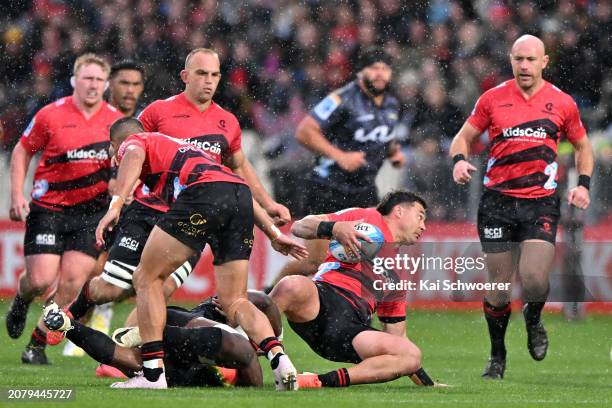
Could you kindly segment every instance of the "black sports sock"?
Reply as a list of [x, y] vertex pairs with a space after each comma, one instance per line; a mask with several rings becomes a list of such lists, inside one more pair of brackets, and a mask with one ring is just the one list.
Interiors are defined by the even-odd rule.
[[527, 302], [524, 307], [523, 312], [525, 318], [526, 324], [531, 326], [536, 325], [540, 322], [541, 312], [546, 302]]
[[511, 308], [509, 302], [499, 307], [493, 306], [484, 299], [483, 306], [485, 316], [488, 326], [491, 344], [491, 356], [503, 359], [506, 357], [506, 350], [504, 340], [507, 327], [511, 313]]
[[222, 343], [222, 330], [214, 327], [184, 328], [172, 326], [166, 326], [163, 336], [163, 340], [164, 350], [168, 352], [168, 355], [179, 356], [181, 360], [190, 363], [197, 361], [200, 357], [209, 360], [217, 361], [220, 352]]
[[433, 380], [428, 375], [423, 368], [419, 368], [417, 371], [409, 376], [414, 383], [418, 385], [425, 386], [433, 386], [434, 384]]
[[72, 316], [72, 319], [79, 319], [86, 314], [89, 310], [95, 306], [94, 302], [90, 300], [89, 291], [89, 286], [91, 281], [89, 279], [84, 285], [76, 300], [69, 306], [69, 311]]
[[275, 369], [278, 363], [278, 359], [281, 357], [275, 359], [276, 354], [272, 356], [270, 352], [274, 347], [280, 347], [284, 350], [283, 344], [275, 337], [268, 337], [261, 341], [258, 347], [263, 351], [267, 358], [271, 361], [272, 369]]
[[35, 347], [44, 348], [46, 347], [46, 333], [39, 328], [40, 327], [35, 327], [32, 333], [30, 341], [28, 345], [31, 346]]
[[95, 360], [103, 364], [112, 364], [115, 348], [115, 343], [108, 336], [101, 332], [86, 326], [77, 321], [72, 320], [73, 329], [68, 330], [66, 333], [66, 337], [76, 345], [80, 347], [91, 357]]
[[141, 348], [141, 354], [143, 362], [143, 374], [147, 380], [153, 382], [157, 381], [164, 372], [164, 367], [163, 363], [164, 353], [163, 342], [161, 341], [156, 341], [144, 343]]
[[318, 377], [321, 382], [323, 387], [346, 387], [350, 386], [350, 379], [348, 371], [346, 368], [342, 368], [323, 374], [318, 375]]

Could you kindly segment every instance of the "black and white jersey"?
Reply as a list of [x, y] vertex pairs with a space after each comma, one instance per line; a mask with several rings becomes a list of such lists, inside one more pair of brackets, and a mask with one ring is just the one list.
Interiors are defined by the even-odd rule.
[[355, 193], [371, 189], [375, 182], [376, 175], [388, 155], [388, 146], [395, 136], [395, 127], [398, 122], [400, 106], [398, 100], [387, 93], [381, 106], [377, 106], [372, 98], [367, 95], [359, 86], [357, 81], [353, 81], [345, 86], [332, 92], [311, 110], [310, 114], [320, 125], [323, 135], [334, 145], [344, 151], [362, 151], [366, 153], [367, 164], [353, 172], [347, 172], [340, 168], [333, 160], [323, 156], [317, 158], [316, 166], [310, 176], [311, 180], [331, 187], [344, 193]]

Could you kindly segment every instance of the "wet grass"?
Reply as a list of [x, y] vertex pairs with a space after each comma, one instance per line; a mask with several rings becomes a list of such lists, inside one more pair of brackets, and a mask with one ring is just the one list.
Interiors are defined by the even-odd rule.
[[[560, 315], [546, 314], [545, 321], [551, 344], [547, 358], [539, 363], [531, 359], [526, 348], [526, 335], [520, 314], [515, 312], [507, 333], [508, 365], [505, 378], [502, 382], [483, 381], [480, 377], [489, 351], [485, 324], [480, 312], [451, 312], [441, 313], [417, 311], [408, 313], [408, 334], [423, 350], [425, 368], [435, 379], [453, 386], [445, 389], [416, 387], [406, 377], [391, 383], [352, 387], [345, 389], [304, 390], [297, 393], [278, 393], [274, 391], [267, 363], [262, 359], [266, 381], [265, 389], [175, 389], [163, 391], [118, 390], [108, 388], [112, 380], [95, 378], [96, 363], [88, 358], [62, 357], [62, 346], [48, 348], [48, 356], [52, 364], [45, 367], [23, 366], [20, 361], [20, 355], [40, 309], [38, 305], [32, 305], [26, 331], [20, 340], [12, 340], [7, 336], [4, 321], [8, 300], [0, 300], [2, 327], [0, 331], [0, 387], [4, 395], [0, 396], [0, 406], [31, 406], [125, 407], [136, 408], [205, 406], [210, 407], [296, 407], [391, 406], [458, 406], [475, 407], [612, 406], [612, 362], [610, 358], [612, 343], [612, 316], [594, 315], [579, 323], [566, 323]], [[54, 403], [47, 401], [42, 404], [21, 402], [6, 403], [6, 388], [36, 388], [51, 389], [73, 388], [76, 392], [74, 401]], [[293, 361], [301, 371], [323, 372], [342, 366], [320, 359], [286, 327], [285, 343]], [[114, 327], [121, 324], [131, 305], [115, 306]]]

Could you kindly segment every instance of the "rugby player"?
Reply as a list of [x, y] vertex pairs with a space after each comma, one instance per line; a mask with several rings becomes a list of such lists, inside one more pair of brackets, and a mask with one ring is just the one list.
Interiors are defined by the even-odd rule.
[[[467, 161], [469, 145], [487, 130], [490, 144], [488, 164], [483, 182], [484, 188], [478, 211], [478, 233], [486, 259], [490, 282], [511, 282], [516, 269], [522, 283], [524, 304], [523, 311], [528, 338], [528, 349], [533, 359], [539, 361], [545, 358], [548, 346], [548, 337], [541, 320], [541, 313], [549, 292], [549, 275], [554, 257], [556, 232], [560, 213], [560, 199], [555, 193], [557, 185], [557, 145], [564, 134], [574, 147], [577, 171], [580, 175], [577, 186], [568, 192], [568, 203], [580, 209], [586, 209], [590, 203], [589, 192], [590, 178], [593, 168], [593, 153], [576, 104], [570, 96], [542, 78], [542, 73], [549, 61], [542, 41], [533, 35], [524, 35], [516, 40], [509, 55], [514, 77], [483, 94], [478, 100], [472, 113], [453, 140], [449, 151], [454, 162], [453, 177], [455, 182], [461, 184], [469, 182], [475, 167]], [[490, 358], [482, 376], [489, 379], [503, 379], [506, 363], [506, 350], [504, 339], [511, 312], [510, 301], [511, 291], [488, 291], [483, 303], [491, 344]], [[516, 252], [521, 253], [515, 261]]]
[[[166, 311], [167, 317], [163, 340], [166, 353], [164, 357], [165, 375], [168, 386], [221, 386], [229, 384], [240, 386], [263, 386], [261, 367], [253, 348], [247, 338], [225, 324], [225, 316], [218, 311], [215, 303], [211, 298], [190, 311], [181, 308], [169, 306]], [[58, 331], [87, 351], [88, 355], [103, 365], [114, 367], [120, 373], [124, 373], [132, 377], [141, 375], [142, 361], [138, 347], [141, 341], [137, 327], [118, 329], [112, 339], [101, 332], [87, 327], [72, 318], [53, 303], [45, 308], [45, 323], [49, 329]], [[249, 291], [248, 297], [268, 318], [276, 333], [280, 332], [281, 322], [278, 312], [269, 298], [261, 292]], [[120, 389], [125, 383], [120, 382], [110, 385]], [[211, 364], [231, 369], [221, 371]]]
[[[417, 384], [435, 385], [421, 367], [421, 350], [405, 336], [406, 291], [386, 292], [375, 289], [374, 281], [380, 279], [366, 263], [349, 264], [337, 261], [328, 250], [327, 256], [313, 279], [297, 275], [283, 278], [274, 288], [270, 295], [282, 314], [286, 315], [289, 325], [318, 355], [332, 361], [357, 364], [348, 368], [343, 368], [319, 375], [300, 375], [300, 387], [342, 387], [351, 385], [391, 381], [402, 376], [410, 376]], [[354, 208], [324, 215], [310, 215], [292, 225], [292, 234], [307, 240], [336, 238], [348, 251], [359, 253], [359, 238], [369, 241], [366, 235], [355, 230], [355, 225], [364, 222], [374, 225], [380, 229], [388, 246], [381, 251], [380, 256], [387, 251], [394, 252], [393, 243], [408, 245], [415, 243], [425, 230], [426, 204], [424, 200], [413, 193], [403, 190], [397, 190], [386, 195], [375, 208]], [[375, 311], [382, 324], [382, 331], [371, 326], [371, 317]], [[393, 271], [387, 277], [393, 278]]]
[[[213, 97], [220, 80], [220, 63], [218, 55], [212, 50], [201, 48], [193, 50], [186, 58], [185, 69], [181, 71], [181, 77], [185, 84], [184, 92], [164, 100], [159, 100], [146, 107], [139, 117], [146, 131], [163, 133], [178, 139], [184, 139], [209, 154], [216, 162], [225, 164], [246, 180], [255, 198], [278, 225], [288, 222], [291, 216], [286, 208], [272, 200], [260, 183], [254, 170], [242, 152], [240, 126], [235, 116], [215, 103]], [[164, 201], [152, 194], [145, 183], [136, 187], [133, 201], [127, 208], [114, 232], [115, 236], [106, 243], [110, 246], [108, 258], [101, 276], [88, 282], [70, 310], [74, 316], [81, 316], [95, 304], [100, 304], [129, 295], [132, 288], [132, 275], [139, 262], [146, 240], [159, 218], [169, 209]], [[197, 263], [200, 254], [196, 254], [175, 271], [164, 285], [165, 297], [169, 298], [175, 290], [183, 284]], [[275, 244], [285, 242], [288, 238], [275, 229], [267, 229], [267, 235]], [[127, 320], [134, 321], [133, 315]]]
[[[217, 288], [220, 303], [231, 326], [239, 325], [267, 356], [271, 363], [277, 389], [296, 389], [296, 371], [264, 315], [247, 299], [246, 292], [249, 258], [253, 242], [254, 219], [262, 220], [258, 213], [264, 212], [253, 200], [246, 182], [228, 168], [212, 160], [206, 153], [187, 142], [158, 133], [143, 133], [142, 123], [132, 118], [123, 118], [114, 123], [111, 129], [111, 143], [119, 165], [117, 192], [106, 215], [101, 220], [96, 231], [97, 244], [104, 244], [103, 233], [117, 223], [125, 198], [139, 178], [149, 187], [152, 196], [158, 197], [171, 207], [159, 220], [149, 236], [134, 276], [134, 286], [137, 297], [138, 323], [143, 342], [142, 351], [144, 376], [129, 380], [124, 387], [131, 388], [166, 388], [163, 361], [164, 352], [162, 340], [163, 328], [165, 324], [163, 282], [176, 269], [208, 243], [213, 253]], [[305, 255], [303, 247], [291, 241], [285, 244], [285, 251], [300, 257]], [[276, 227], [259, 224], [264, 231]]]
[[[317, 164], [308, 176], [308, 183], [304, 191], [308, 214], [324, 214], [352, 207], [371, 207], [378, 202], [375, 178], [385, 159], [390, 160], [394, 167], [404, 166], [405, 159], [395, 139], [395, 127], [399, 119], [400, 103], [388, 90], [392, 77], [391, 58], [380, 49], [369, 49], [360, 54], [357, 78], [343, 87], [332, 92], [324, 99], [301, 121], [296, 130], [296, 137], [299, 142], [318, 156]], [[275, 283], [285, 276], [298, 274], [305, 275], [314, 274], [325, 256], [326, 240], [315, 240], [306, 241], [309, 257], [304, 261], [293, 261], [286, 264], [276, 278]]]
[[118, 109], [124, 116], [131, 117], [137, 115], [137, 109], [140, 98], [144, 90], [144, 83], [145, 73], [143, 67], [131, 60], [124, 60], [112, 65], [109, 78], [109, 93], [108, 100], [110, 104]]
[[[108, 86], [109, 66], [107, 62], [94, 54], [83, 54], [75, 60], [71, 82], [73, 94], [51, 103], [37, 112], [14, 149], [11, 160], [11, 199], [10, 218], [15, 221], [26, 221], [24, 248], [26, 268], [19, 280], [18, 291], [9, 308], [6, 319], [7, 331], [12, 338], [19, 338], [24, 329], [29, 305], [35, 297], [42, 294], [59, 278], [57, 291], [52, 298], [63, 307], [73, 300], [94, 269], [98, 250], [95, 245], [94, 230], [108, 203], [108, 182], [110, 175], [109, 143], [108, 130], [111, 124], [123, 115], [103, 100], [103, 93]], [[29, 364], [48, 364], [44, 350], [45, 344], [55, 342], [54, 338], [47, 338], [46, 330], [40, 319], [22, 356], [22, 362]], [[35, 173], [30, 205], [23, 195], [23, 186], [30, 161], [36, 152], [43, 152]]]

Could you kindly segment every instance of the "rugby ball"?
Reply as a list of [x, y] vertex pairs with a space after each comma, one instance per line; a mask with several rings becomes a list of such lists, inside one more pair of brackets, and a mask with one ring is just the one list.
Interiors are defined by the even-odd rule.
[[341, 262], [354, 264], [366, 260], [372, 260], [378, 253], [384, 243], [384, 236], [381, 230], [377, 227], [371, 224], [365, 223], [360, 223], [355, 226], [355, 230], [363, 233], [373, 241], [369, 242], [360, 239], [361, 247], [360, 254], [356, 254], [348, 253], [342, 245], [335, 239], [331, 240], [329, 247], [330, 252], [334, 258]]

